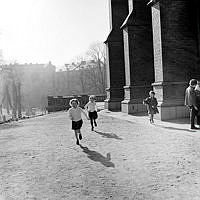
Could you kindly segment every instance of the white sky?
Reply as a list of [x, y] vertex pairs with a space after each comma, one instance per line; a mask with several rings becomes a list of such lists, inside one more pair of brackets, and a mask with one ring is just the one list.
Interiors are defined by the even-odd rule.
[[108, 8], [108, 0], [0, 0], [0, 30], [1, 34], [0, 47], [3, 51], [5, 59], [14, 61], [15, 60], [20, 63], [37, 63], [46, 63], [49, 61], [58, 66], [64, 65], [64, 63], [70, 62], [73, 58], [85, 52], [90, 44], [91, 43], [97, 41], [105, 41], [109, 31]]

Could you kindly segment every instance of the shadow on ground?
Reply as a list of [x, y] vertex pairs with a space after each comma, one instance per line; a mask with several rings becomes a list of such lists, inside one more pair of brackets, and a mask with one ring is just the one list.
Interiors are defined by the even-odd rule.
[[111, 161], [111, 157], [110, 153], [107, 153], [106, 157], [105, 157], [99, 153], [95, 151], [90, 150], [88, 147], [85, 147], [81, 145], [80, 146], [83, 151], [83, 152], [87, 154], [88, 158], [96, 162], [100, 162], [102, 164], [107, 167], [113, 167], [113, 168], [115, 167], [114, 163], [111, 162], [110, 159]]
[[188, 118], [181, 118], [181, 119], [167, 120], [166, 121], [166, 122], [174, 124], [186, 124], [190, 125], [190, 119]]
[[195, 132], [197, 131], [193, 130], [181, 128], [172, 127], [168, 126], [164, 126], [155, 124], [156, 127], [165, 128], [166, 129], [173, 130], [182, 131], [191, 132]]
[[95, 131], [95, 132], [105, 138], [110, 138], [120, 140], [122, 140], [122, 138], [120, 138], [120, 137], [113, 133], [107, 133], [99, 131]]
[[7, 129], [17, 128], [23, 126], [21, 124], [17, 123], [3, 123], [5, 124], [0, 124], [0, 130]]
[[138, 112], [140, 113], [129, 114], [132, 116], [141, 117], [148, 116], [147, 112]]

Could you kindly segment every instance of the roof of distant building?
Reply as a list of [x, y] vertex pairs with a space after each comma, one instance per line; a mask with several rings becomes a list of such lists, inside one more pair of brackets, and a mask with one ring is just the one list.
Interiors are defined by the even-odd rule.
[[83, 60], [81, 61], [76, 63], [72, 62], [71, 64], [65, 64], [66, 69], [67, 71], [70, 70], [77, 70], [77, 69], [90, 67], [94, 65], [95, 65], [95, 60]]

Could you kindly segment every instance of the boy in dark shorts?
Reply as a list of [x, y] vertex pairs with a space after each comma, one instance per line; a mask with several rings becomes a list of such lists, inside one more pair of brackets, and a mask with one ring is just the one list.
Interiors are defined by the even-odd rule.
[[91, 130], [93, 131], [94, 129], [94, 125], [97, 126], [96, 120], [98, 117], [97, 112], [97, 108], [95, 100], [95, 96], [93, 95], [92, 94], [89, 98], [89, 102], [84, 106], [87, 111], [88, 111], [88, 115], [90, 119], [91, 125]]

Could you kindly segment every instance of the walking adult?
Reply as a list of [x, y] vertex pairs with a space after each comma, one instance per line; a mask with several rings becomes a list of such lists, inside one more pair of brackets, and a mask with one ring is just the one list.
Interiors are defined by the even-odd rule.
[[190, 111], [190, 123], [191, 129], [198, 129], [195, 125], [195, 117], [197, 116], [198, 112], [197, 102], [197, 98], [195, 90], [195, 88], [197, 84], [197, 80], [195, 79], [191, 79], [189, 83], [189, 87], [186, 89], [185, 94], [185, 105], [189, 107]]

